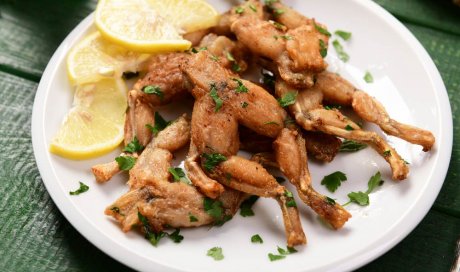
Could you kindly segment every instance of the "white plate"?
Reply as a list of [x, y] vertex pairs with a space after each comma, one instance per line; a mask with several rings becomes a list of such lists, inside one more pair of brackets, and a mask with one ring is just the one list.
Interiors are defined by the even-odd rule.
[[[300, 210], [303, 226], [308, 238], [308, 246], [298, 248], [299, 252], [277, 262], [270, 262], [267, 257], [268, 252], [276, 252], [277, 245], [285, 246], [285, 237], [279, 209], [274, 201], [262, 198], [255, 206], [256, 217], [244, 218], [238, 215], [222, 227], [182, 230], [185, 240], [180, 244], [174, 244], [165, 238], [158, 247], [151, 246], [139, 233], [133, 232], [124, 235], [117, 224], [103, 214], [103, 209], [126, 191], [126, 176], [120, 175], [106, 185], [97, 185], [90, 172], [91, 165], [112, 160], [118, 151], [97, 159], [85, 161], [70, 161], [53, 155], [48, 152], [49, 143], [61, 124], [63, 118], [71, 106], [73, 93], [66, 76], [65, 57], [70, 48], [89, 31], [92, 25], [92, 16], [88, 17], [72, 31], [57, 50], [46, 68], [38, 89], [33, 110], [32, 131], [34, 152], [41, 175], [48, 191], [59, 209], [77, 230], [96, 246], [115, 259], [133, 268], [144, 271], [256, 271], [341, 271], [354, 269], [371, 261], [386, 252], [404, 238], [421, 220], [434, 202], [444, 180], [450, 158], [452, 142], [452, 118], [447, 94], [439, 73], [425, 50], [407, 29], [386, 11], [371, 1], [353, 0], [343, 1], [329, 0], [285, 1], [305, 14], [327, 24], [330, 30], [344, 29], [354, 33], [351, 42], [342, 42], [352, 59], [346, 65], [338, 61], [331, 46], [328, 58], [331, 68], [374, 96], [384, 104], [391, 115], [400, 120], [433, 131], [437, 141], [433, 151], [424, 154], [420, 148], [391, 137], [386, 138], [410, 162], [411, 174], [406, 181], [399, 183], [391, 182], [389, 166], [370, 148], [351, 154], [341, 154], [330, 164], [309, 163], [315, 187], [320, 191], [344, 203], [350, 191], [366, 190], [368, 178], [380, 169], [386, 183], [370, 196], [370, 205], [366, 207], [351, 205], [347, 206], [353, 216], [343, 229], [334, 232], [322, 225], [308, 207], [301, 205]], [[319, 183], [323, 176], [338, 170], [345, 172], [349, 178], [335, 194], [329, 193]], [[225, 257], [223, 261], [218, 262], [206, 256], [207, 249], [216, 246], [222, 247]], [[90, 185], [90, 191], [79, 196], [70, 196], [68, 192], [78, 187], [78, 180]], [[221, 11], [229, 9], [230, 1], [212, 0], [212, 4]], [[367, 85], [362, 79], [366, 69], [374, 75], [375, 83]], [[264, 239], [263, 245], [250, 243], [250, 237], [258, 232]], [[160, 111], [170, 118], [179, 114], [176, 106]], [[375, 129], [374, 125], [366, 125], [367, 129]]]

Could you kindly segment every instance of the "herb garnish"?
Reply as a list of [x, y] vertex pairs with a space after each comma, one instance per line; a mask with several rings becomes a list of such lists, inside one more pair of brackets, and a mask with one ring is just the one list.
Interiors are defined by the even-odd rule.
[[209, 94], [211, 94], [210, 95], [214, 101], [216, 105], [215, 112], [218, 112], [222, 106], [223, 102], [223, 100], [218, 96], [216, 84], [214, 83], [213, 82], [210, 86], [211, 90]]
[[326, 35], [328, 37], [332, 36], [331, 35], [331, 33], [326, 29], [319, 25], [318, 26], [315, 22], [314, 26], [315, 25], [316, 30], [322, 34]]
[[214, 220], [214, 225], [219, 226], [223, 225], [225, 222], [229, 221], [232, 217], [229, 215], [225, 215], [224, 212], [223, 205], [221, 201], [211, 199], [206, 197], [203, 201], [203, 206], [206, 213], [211, 216]]
[[258, 243], [262, 244], [263, 242], [263, 240], [259, 234], [256, 234], [251, 237], [251, 242], [254, 243]]
[[209, 256], [213, 258], [214, 260], [219, 261], [225, 258], [222, 252], [222, 248], [220, 247], [213, 247], [207, 251], [207, 256]]
[[322, 58], [325, 58], [327, 55], [327, 50], [328, 50], [326, 46], [326, 43], [321, 39], [319, 40], [320, 50], [320, 56], [321, 54]]
[[156, 85], [147, 85], [142, 88], [143, 92], [147, 94], [153, 94], [159, 96], [161, 101], [164, 97], [164, 94], [160, 87]]
[[253, 12], [257, 12], [257, 9], [254, 5], [250, 4], [249, 7]]
[[293, 39], [292, 36], [288, 35], [276, 35], [272, 37], [276, 38], [274, 39], [277, 40], [280, 38], [286, 40], [291, 40]]
[[278, 103], [279, 103], [281, 107], [285, 107], [293, 104], [296, 102], [296, 98], [298, 94], [298, 92], [289, 92], [285, 94], [280, 98], [278, 99]]
[[373, 83], [373, 78], [372, 74], [368, 71], [367, 70], [363, 78], [364, 79], [366, 83]]
[[198, 218], [197, 217], [190, 213], [189, 214], [189, 218], [190, 222], [198, 222]]
[[287, 190], [285, 190], [284, 197], [285, 195], [287, 199], [286, 200], [286, 206], [289, 207], [297, 207], [295, 200], [294, 200], [292, 192], [291, 192]]
[[89, 186], [88, 186], [85, 184], [81, 182], [79, 182], [79, 186], [80, 185], [79, 189], [78, 189], [74, 191], [70, 191], [69, 194], [72, 195], [78, 195], [85, 192], [89, 190]]
[[269, 122], [265, 122], [264, 125], [278, 125], [279, 127], [279, 124], [277, 122], [273, 121], [267, 121]]
[[246, 108], [249, 104], [246, 102], [242, 102], [241, 105], [242, 108]]
[[193, 47], [191, 50], [191, 52], [196, 54], [197, 53], [201, 51], [207, 50], [207, 47], [202, 47], [198, 49], [197, 49]]
[[325, 199], [327, 203], [331, 205], [335, 205], [336, 201], [335, 200], [331, 198], [326, 196]]
[[277, 249], [277, 250], [280, 255], [278, 255], [270, 253], [268, 255], [270, 261], [274, 261], [283, 259], [288, 255], [294, 253], [298, 252], [297, 251], [294, 247], [291, 247], [287, 246], [287, 249], [284, 249], [278, 246]]
[[381, 180], [381, 176], [380, 172], [378, 172], [370, 178], [368, 182], [368, 190], [365, 192], [360, 192], [362, 191], [356, 192], [352, 192], [348, 194], [349, 200], [348, 202], [343, 205], [344, 206], [349, 204], [353, 202], [361, 206], [365, 206], [369, 205], [369, 194], [378, 186], [380, 186], [384, 184], [383, 180]]
[[146, 127], [156, 136], [159, 132], [163, 130], [172, 123], [171, 121], [167, 121], [157, 112], [155, 112], [154, 117], [154, 121], [155, 125], [153, 126], [149, 124], [146, 124]]
[[338, 30], [334, 32], [334, 34], [340, 37], [344, 40], [347, 41], [351, 38], [352, 34], [351, 32], [347, 32], [342, 30]]
[[210, 153], [212, 154], [203, 153], [202, 156], [203, 158], [204, 156], [205, 160], [203, 167], [204, 167], [206, 171], [210, 172], [211, 171], [220, 163], [227, 160], [227, 159], [224, 155], [217, 153]]
[[235, 9], [235, 13], [240, 14], [242, 14], [244, 12], [244, 8], [240, 6]]
[[218, 58], [216, 55], [211, 54], [210, 59], [216, 62], [220, 61], [219, 60], [219, 56]]
[[148, 240], [149, 240], [152, 245], [157, 246], [158, 242], [164, 237], [167, 236], [175, 243], [180, 243], [184, 238], [183, 236], [178, 233], [180, 233], [180, 229], [175, 229], [175, 231], [170, 234], [167, 233], [162, 231], [155, 233], [152, 229], [149, 223], [147, 218], [138, 211], [138, 218], [139, 220], [142, 224], [142, 228], [144, 232], [144, 237]]
[[240, 215], [244, 217], [253, 216], [254, 216], [255, 213], [254, 212], [252, 209], [252, 207], [259, 198], [258, 196], [253, 195], [251, 196], [245, 200], [244, 200], [240, 206]]
[[180, 181], [186, 184], [191, 184], [191, 181], [188, 180], [186, 175], [182, 168], [175, 168], [171, 167], [167, 170], [170, 171], [168, 172], [172, 174], [174, 181]]
[[338, 55], [339, 59], [340, 59], [345, 62], [347, 62], [349, 60], [349, 56], [344, 50], [342, 46], [338, 40], [334, 40], [332, 43]]
[[337, 171], [324, 177], [321, 182], [321, 185], [325, 185], [327, 189], [331, 192], [335, 192], [336, 191], [339, 186], [340, 188], [341, 183], [347, 180], [346, 174], [340, 171]]
[[283, 30], [285, 29], [285, 25], [282, 24], [278, 22], [270, 20], [269, 22], [278, 29]]
[[118, 156], [120, 157], [116, 157], [115, 160], [117, 162], [120, 169], [120, 170], [127, 171], [131, 169], [132, 169], [135, 164], [136, 160], [136, 158], [129, 156]]
[[232, 70], [235, 72], [239, 72], [241, 71], [241, 67], [239, 65], [236, 61], [232, 54], [229, 52], [227, 52], [226, 55], [227, 59], [231, 62], [232, 62]]
[[353, 131], [355, 129], [353, 127], [348, 124], [345, 126], [345, 130], [349, 131]]
[[386, 157], [392, 156], [391, 155], [391, 151], [389, 150], [387, 150], [383, 152], [383, 156]]
[[285, 11], [281, 9], [275, 9], [274, 12], [275, 17], [281, 16], [281, 15], [285, 13]]
[[249, 91], [247, 87], [245, 86], [241, 80], [237, 78], [233, 78], [232, 80], [236, 82], [237, 82], [238, 85], [235, 91], [237, 93], [247, 93]]
[[341, 152], [353, 152], [361, 150], [367, 147], [367, 145], [351, 140], [344, 140], [341, 145], [340, 149], [338, 150]]
[[134, 138], [131, 142], [127, 144], [123, 150], [125, 152], [136, 153], [134, 152], [142, 151], [144, 148], [140, 143], [135, 135]]

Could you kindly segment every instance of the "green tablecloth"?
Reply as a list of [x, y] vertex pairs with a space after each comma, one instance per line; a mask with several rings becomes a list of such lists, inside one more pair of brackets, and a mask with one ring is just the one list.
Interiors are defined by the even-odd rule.
[[[87, 15], [95, 8], [96, 0], [0, 0], [0, 271], [125, 271], [130, 270], [104, 254], [87, 241], [66, 221], [50, 198], [41, 180], [33, 155], [31, 140], [31, 111], [36, 89], [42, 73], [53, 52], [69, 32]], [[448, 174], [441, 192], [430, 212], [410, 235], [389, 252], [359, 271], [448, 271], [453, 260], [456, 241], [460, 238], [460, 184], [459, 180], [460, 164], [460, 9], [455, 7], [447, 0], [377, 0], [377, 2], [392, 13], [408, 27], [427, 49], [441, 73], [448, 90], [454, 118], [454, 141], [452, 157]]]

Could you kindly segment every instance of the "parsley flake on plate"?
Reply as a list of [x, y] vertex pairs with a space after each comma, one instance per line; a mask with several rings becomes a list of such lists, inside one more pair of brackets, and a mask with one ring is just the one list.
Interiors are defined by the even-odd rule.
[[251, 237], [251, 242], [254, 243], [258, 243], [262, 244], [263, 242], [263, 240], [259, 234], [256, 234]]
[[347, 62], [349, 59], [350, 58], [348, 54], [344, 51], [343, 47], [338, 40], [334, 40], [332, 43], [338, 55], [339, 59], [340, 59], [344, 62]]
[[78, 195], [85, 192], [89, 190], [89, 186], [88, 186], [85, 184], [81, 182], [79, 182], [80, 187], [77, 190], [69, 192], [70, 195]]
[[219, 261], [223, 259], [224, 259], [224, 257], [223, 252], [221, 247], [213, 247], [207, 251], [207, 256], [209, 256], [213, 258], [214, 260]]
[[383, 185], [383, 179], [382, 181], [380, 172], [378, 172], [370, 178], [368, 182], [368, 188], [366, 192], [362, 192], [360, 191], [356, 192], [352, 192], [348, 194], [349, 200], [349, 202], [345, 203], [343, 206], [347, 205], [353, 202], [361, 206], [365, 206], [369, 205], [370, 201], [369, 200], [369, 194], [377, 187]]
[[217, 153], [213, 153], [209, 154], [207, 153], [203, 153], [202, 156], [203, 158], [204, 156], [205, 160], [203, 167], [204, 167], [206, 171], [210, 172], [211, 171], [220, 163], [227, 160], [227, 159], [224, 155]]
[[361, 150], [367, 147], [367, 145], [351, 140], [344, 140], [341, 145], [339, 151], [342, 152], [353, 152]]
[[245, 200], [244, 200], [240, 206], [240, 215], [244, 217], [253, 216], [255, 215], [254, 210], [253, 212], [252, 207], [259, 198], [258, 196], [253, 195], [251, 196]]
[[363, 78], [364, 79], [366, 83], [373, 83], [374, 79], [373, 81], [373, 77], [372, 74], [368, 71], [367, 70]]
[[340, 188], [341, 183], [347, 180], [346, 174], [340, 171], [336, 171], [336, 172], [330, 174], [324, 177], [321, 182], [321, 185], [325, 185], [327, 189], [331, 192], [335, 192], [336, 191], [339, 186]]
[[338, 30], [334, 32], [334, 34], [340, 37], [344, 40], [347, 41], [351, 38], [352, 34], [353, 33], [341, 30]]

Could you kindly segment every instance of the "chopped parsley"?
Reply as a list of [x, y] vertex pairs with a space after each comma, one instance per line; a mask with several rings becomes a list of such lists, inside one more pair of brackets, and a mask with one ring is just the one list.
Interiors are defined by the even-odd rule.
[[335, 200], [331, 198], [326, 196], [325, 199], [327, 203], [331, 205], [335, 205], [336, 201]]
[[368, 71], [367, 70], [363, 78], [364, 79], [366, 83], [373, 83], [374, 79], [373, 81], [373, 77], [372, 74]]
[[238, 85], [235, 91], [237, 93], [247, 93], [249, 90], [248, 89], [243, 83], [240, 79], [235, 78], [231, 79], [236, 82]]
[[338, 55], [339, 59], [340, 59], [345, 62], [347, 62], [349, 60], [349, 56], [344, 50], [342, 46], [338, 40], [334, 40], [332, 43]]
[[287, 198], [286, 205], [288, 207], [297, 207], [295, 200], [294, 200], [292, 192], [291, 192], [287, 190], [285, 190], [284, 196], [288, 197]]
[[285, 25], [282, 24], [278, 22], [270, 20], [269, 22], [278, 29], [283, 30], [285, 29]]
[[164, 94], [160, 87], [156, 85], [146, 85], [148, 86], [144, 86], [142, 90], [143, 90], [144, 93], [148, 94], [152, 94], [156, 95], [161, 98], [160, 99], [161, 101], [164, 97]]
[[337, 109], [341, 109], [341, 105], [324, 105], [324, 107], [323, 105], [324, 109], [328, 110]]
[[263, 240], [259, 234], [256, 234], [251, 237], [251, 242], [254, 243], [258, 243], [262, 244], [263, 242]]
[[326, 35], [328, 37], [332, 36], [331, 35], [331, 33], [326, 29], [319, 25], [318, 26], [315, 22], [314, 26], [315, 25], [316, 30], [322, 34]]
[[342, 152], [353, 152], [361, 150], [367, 147], [367, 145], [362, 143], [357, 142], [352, 140], [344, 140], [341, 145], [339, 151]]
[[353, 127], [348, 124], [345, 126], [345, 130], [349, 131], [353, 131], [355, 129]]
[[117, 162], [120, 169], [121, 170], [126, 171], [130, 171], [128, 170], [132, 169], [135, 164], [136, 160], [136, 158], [129, 156], [118, 156], [120, 157], [116, 157], [115, 160]]
[[387, 150], [383, 152], [383, 156], [386, 157], [392, 156], [391, 155], [391, 151], [389, 150]]
[[136, 136], [135, 136], [133, 140], [129, 143], [127, 144], [123, 150], [125, 152], [136, 153], [134, 152], [142, 151], [144, 148], [139, 142]]
[[182, 182], [190, 185], [191, 183], [187, 178], [186, 174], [185, 173], [182, 169], [183, 168], [175, 168], [171, 167], [167, 170], [170, 171], [168, 172], [172, 174], [174, 181], [180, 181]]
[[325, 42], [323, 42], [325, 41], [321, 39], [319, 40], [320, 50], [320, 54], [322, 58], [325, 58], [327, 55], [328, 48], [327, 47]]
[[206, 171], [210, 172], [211, 171], [220, 163], [227, 160], [227, 159], [224, 155], [217, 153], [210, 153], [212, 154], [203, 153], [202, 156], [205, 160], [204, 165], [203, 165]]
[[252, 211], [252, 207], [259, 198], [258, 196], [253, 195], [251, 196], [245, 200], [244, 200], [240, 206], [240, 215], [243, 217], [254, 216], [255, 214], [253, 210]]
[[74, 191], [70, 191], [69, 194], [72, 195], [78, 195], [85, 192], [89, 190], [89, 186], [88, 186], [85, 184], [81, 182], [79, 182], [79, 187], [80, 185], [79, 189], [78, 189]]
[[142, 224], [142, 228], [144, 233], [144, 237], [148, 240], [150, 241], [150, 242], [153, 246], [157, 246], [157, 245], [161, 238], [162, 238], [167, 234], [163, 232], [156, 233], [154, 232], [153, 231], [150, 226], [147, 218], [144, 216], [138, 211], [138, 218], [139, 220]]
[[275, 16], [276, 17], [280, 16], [285, 13], [285, 11], [281, 9], [275, 9], [273, 12]]
[[196, 49], [197, 48], [193, 48], [192, 47], [191, 52], [195, 54], [201, 51], [207, 50], [207, 47], [203, 47]]
[[249, 7], [253, 12], [257, 12], [257, 9], [254, 5], [250, 4]]
[[264, 4], [270, 7], [271, 6], [275, 3], [279, 1], [277, 0], [264, 0]]
[[223, 102], [223, 100], [218, 96], [216, 84], [214, 83], [213, 82], [210, 86], [211, 90], [209, 94], [214, 101], [216, 105], [215, 112], [218, 112], [222, 106]]
[[204, 197], [203, 205], [205, 212], [215, 219], [215, 220], [219, 220], [221, 219], [223, 215], [223, 211], [222, 202], [220, 201], [211, 199], [206, 197], [205, 199]]
[[235, 13], [240, 14], [242, 14], [244, 12], [244, 8], [240, 6], [236, 8], [235, 9]]
[[170, 234], [167, 234], [170, 239], [175, 243], [180, 243], [184, 238], [183, 236], [178, 233], [180, 233], [180, 229], [176, 228], [178, 229], [174, 229], [176, 230]]
[[346, 174], [340, 171], [336, 171], [336, 172], [330, 174], [324, 177], [321, 182], [321, 185], [325, 185], [328, 190], [333, 193], [334, 192], [336, 191], [339, 186], [340, 188], [341, 183], [347, 180]]
[[154, 126], [150, 125], [151, 124], [146, 124], [146, 127], [156, 136], [159, 132], [163, 130], [172, 123], [171, 121], [167, 121], [157, 112], [155, 112], [154, 117]]
[[227, 52], [226, 55], [227, 59], [231, 62], [232, 62], [232, 70], [235, 72], [239, 72], [241, 71], [241, 67], [239, 65], [236, 61], [232, 54], [229, 52]]
[[270, 261], [275, 261], [280, 260], [286, 258], [286, 256], [282, 255], [278, 255], [270, 253], [268, 255]]
[[289, 247], [288, 245], [287, 249], [282, 248], [278, 246], [277, 249], [279, 255], [270, 253], [268, 255], [270, 261], [275, 261], [283, 259], [288, 255], [291, 254], [295, 253], [298, 251], [293, 247]]
[[362, 192], [360, 191], [356, 192], [352, 192], [348, 194], [349, 200], [348, 202], [343, 205], [343, 206], [348, 205], [348, 204], [353, 202], [361, 206], [365, 206], [369, 205], [369, 195], [376, 187], [381, 186], [382, 186], [384, 182], [381, 178], [381, 176], [380, 172], [378, 172], [370, 178], [368, 182], [368, 188], [366, 192]]
[[219, 261], [225, 258], [224, 257], [222, 250], [222, 248], [220, 247], [213, 247], [207, 251], [207, 256], [209, 256], [213, 258], [214, 260]]
[[210, 59], [216, 62], [220, 61], [219, 60], [219, 56], [218, 58], [216, 55], [211, 54], [210, 58], [212, 58]]
[[279, 124], [277, 122], [273, 121], [267, 121], [269, 122], [265, 122], [264, 125], [278, 125], [279, 127]]
[[249, 104], [246, 102], [242, 102], [241, 105], [242, 108], [246, 108]]
[[274, 35], [276, 36], [272, 36], [276, 39], [274, 40], [282, 39], [287, 40], [291, 40], [293, 39], [292, 36], [286, 35]]
[[190, 213], [189, 214], [189, 218], [190, 222], [198, 222], [198, 218], [197, 217]]
[[281, 107], [286, 107], [295, 103], [296, 102], [296, 98], [298, 94], [298, 92], [289, 92], [285, 94], [280, 98], [278, 99], [278, 103], [279, 103]]
[[338, 30], [334, 32], [334, 34], [340, 37], [344, 40], [347, 41], [351, 38], [352, 34], [353, 33], [341, 30]]

